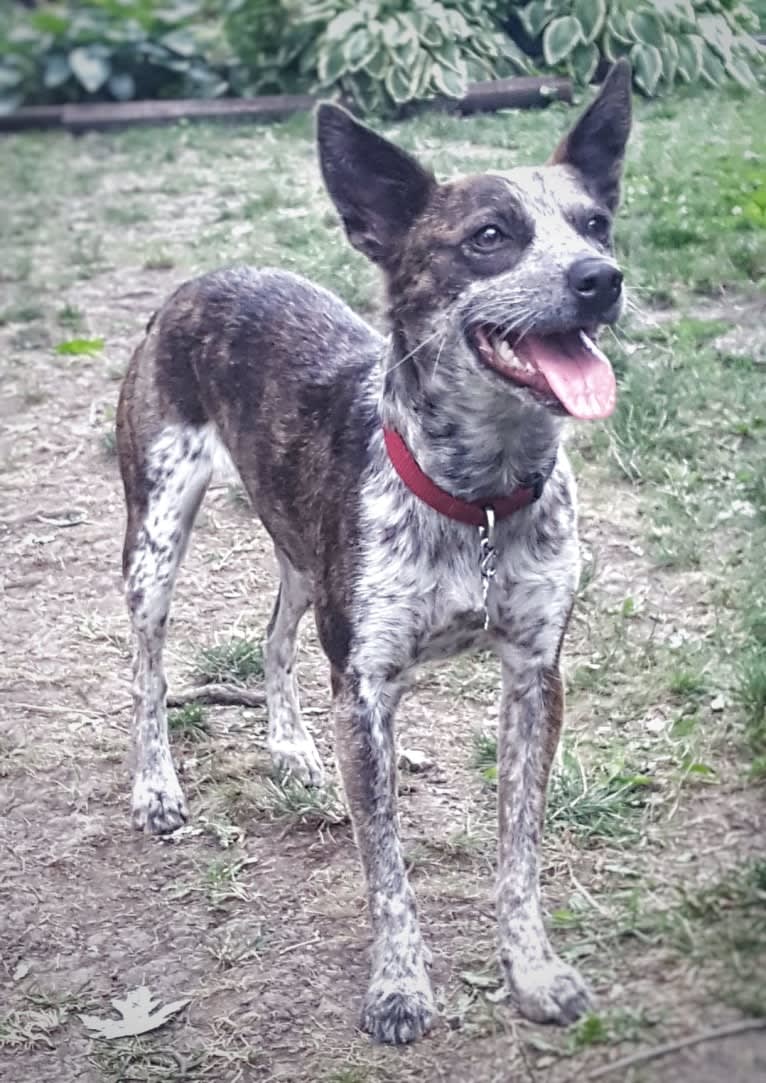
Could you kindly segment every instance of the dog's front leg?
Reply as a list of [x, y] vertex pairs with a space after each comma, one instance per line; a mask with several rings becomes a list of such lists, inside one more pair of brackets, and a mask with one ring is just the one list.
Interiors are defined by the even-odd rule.
[[539, 854], [548, 778], [563, 719], [563, 687], [558, 667], [545, 667], [524, 674], [503, 665], [503, 694], [499, 719], [498, 774], [499, 860], [497, 898], [501, 960], [508, 984], [524, 1016], [538, 1022], [571, 1023], [590, 1006], [587, 989], [577, 972], [558, 958], [550, 947], [543, 924], [539, 887]]
[[430, 1028], [434, 1011], [434, 1003], [416, 911], [415, 897], [409, 885], [399, 839], [396, 797], [396, 764], [393, 716], [401, 691], [393, 684], [334, 672], [333, 679], [337, 753], [367, 884], [370, 917], [374, 937], [372, 973], [362, 1015], [362, 1026], [376, 1041], [399, 1044], [415, 1040]]

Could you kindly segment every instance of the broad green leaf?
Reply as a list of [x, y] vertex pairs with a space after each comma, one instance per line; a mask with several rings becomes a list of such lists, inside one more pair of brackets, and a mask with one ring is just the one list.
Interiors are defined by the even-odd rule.
[[633, 45], [634, 40], [628, 26], [626, 17], [624, 13], [618, 9], [609, 12], [607, 19], [607, 27], [615, 39], [625, 44]]
[[647, 10], [635, 12], [629, 12], [626, 17], [626, 22], [632, 38], [636, 43], [649, 45], [659, 49], [663, 46], [664, 33], [660, 19], [655, 13]]
[[15, 111], [21, 105], [23, 98], [21, 94], [7, 93], [0, 93], [0, 115], [7, 115]]
[[552, 16], [551, 12], [547, 9], [543, 0], [534, 0], [524, 8], [517, 12], [524, 28], [531, 38], [536, 39], [542, 32], [546, 24], [551, 20]]
[[108, 79], [111, 72], [110, 63], [103, 57], [98, 55], [86, 47], [77, 47], [69, 53], [69, 63], [76, 78], [88, 93], [94, 93], [99, 90]]
[[124, 101], [131, 100], [135, 97], [136, 89], [134, 77], [129, 73], [120, 73], [111, 76], [108, 82], [108, 88], [113, 97], [119, 101]]
[[344, 10], [329, 22], [324, 33], [325, 39], [329, 42], [339, 42], [344, 41], [351, 29], [364, 22], [364, 18], [358, 8]]
[[90, 339], [78, 338], [59, 343], [55, 348], [55, 352], [60, 355], [74, 356], [79, 355], [89, 355], [96, 354], [102, 351], [104, 346], [104, 339], [100, 338], [96, 339]]
[[465, 40], [471, 37], [473, 32], [470, 26], [462, 14], [457, 9], [450, 9], [445, 20], [447, 30], [450, 36], [459, 40]]
[[413, 33], [402, 39], [397, 46], [391, 50], [398, 64], [407, 70], [414, 64], [421, 50], [421, 45], [419, 39], [413, 29]]
[[641, 43], [634, 46], [630, 53], [630, 57], [633, 67], [634, 78], [637, 85], [646, 94], [651, 97], [655, 92], [663, 71], [662, 57], [660, 51], [652, 45]]
[[604, 55], [609, 61], [613, 63], [620, 57], [628, 54], [631, 46], [618, 39], [608, 29], [602, 34], [601, 47]]
[[453, 70], [457, 75], [465, 76], [464, 63], [456, 43], [448, 42], [439, 50], [438, 59], [438, 63], [440, 67], [447, 67]]
[[678, 37], [677, 42], [679, 55], [678, 66], [678, 73], [686, 82], [691, 83], [697, 80], [701, 69], [703, 40], [697, 35], [685, 35]]
[[691, 0], [654, 0], [652, 5], [663, 20], [666, 26], [671, 25], [676, 32], [693, 32], [696, 25], [696, 16]]
[[43, 9], [43, 10], [33, 12], [30, 17], [30, 22], [36, 29], [45, 34], [50, 34], [56, 37], [65, 36], [70, 28], [70, 20], [66, 15], [53, 11]]
[[501, 36], [498, 46], [498, 51], [501, 56], [512, 63], [517, 70], [523, 72], [527, 72], [531, 70], [531, 61], [519, 48], [511, 39], [506, 36]]
[[580, 24], [574, 16], [563, 16], [555, 19], [547, 26], [543, 36], [543, 51], [546, 63], [552, 66], [557, 65], [572, 52], [576, 45], [582, 42], [583, 38]]
[[437, 21], [431, 16], [423, 12], [415, 12], [412, 16], [412, 21], [416, 28], [421, 43], [426, 46], [435, 47], [439, 46], [444, 39], [444, 37]]
[[702, 37], [725, 61], [729, 60], [732, 54], [733, 35], [725, 17], [721, 15], [709, 14], [702, 14], [698, 20], [698, 27]]
[[674, 84], [679, 60], [679, 53], [676, 41], [671, 35], [666, 35], [665, 40], [664, 47], [662, 51], [663, 73], [663, 78], [670, 88]]
[[413, 90], [413, 98], [418, 99], [423, 98], [426, 94], [430, 78], [430, 72], [432, 60], [431, 56], [426, 49], [420, 49], [418, 55], [412, 68], [411, 77], [411, 83]]
[[363, 68], [376, 53], [379, 45], [375, 39], [370, 36], [366, 28], [356, 28], [349, 36], [343, 45], [343, 53], [348, 71], [355, 72]]
[[22, 80], [22, 74], [16, 67], [4, 66], [0, 65], [0, 90], [18, 86]]
[[437, 92], [449, 97], [458, 99], [463, 97], [467, 88], [467, 80], [451, 68], [434, 63], [430, 71], [430, 83]]
[[367, 62], [365, 66], [365, 72], [374, 79], [382, 79], [387, 69], [390, 62], [390, 55], [384, 47], [379, 46]]
[[402, 23], [396, 15], [392, 15], [387, 18], [383, 24], [382, 37], [385, 45], [392, 49], [398, 48], [413, 36], [417, 37], [414, 26], [407, 23]]
[[185, 73], [189, 71], [192, 63], [189, 58], [186, 58], [179, 55], [175, 55], [171, 52], [167, 51], [164, 57], [159, 61], [166, 69], [180, 73]]
[[165, 46], [173, 52], [179, 55], [187, 58], [195, 55], [198, 50], [197, 43], [194, 37], [188, 30], [180, 29], [176, 29], [162, 36], [160, 40]]
[[577, 45], [569, 57], [569, 66], [572, 77], [578, 84], [583, 85], [589, 84], [596, 70], [599, 60], [599, 51], [597, 46], [593, 43]]
[[343, 43], [335, 41], [331, 43], [324, 43], [320, 49], [317, 71], [320, 83], [326, 85], [330, 85], [336, 82], [346, 71], [346, 63], [344, 52]]
[[607, 5], [606, 0], [575, 0], [573, 7], [573, 13], [580, 23], [584, 43], [593, 43], [603, 27], [606, 15]]
[[702, 49], [702, 59], [700, 71], [700, 77], [710, 85], [716, 87], [721, 85], [725, 81], [726, 73], [723, 63], [709, 45], [705, 44]]
[[757, 86], [757, 81], [752, 71], [746, 61], [740, 57], [732, 56], [726, 64], [726, 71], [736, 82], [747, 89], [751, 89]]
[[62, 54], [55, 53], [46, 57], [43, 82], [46, 87], [53, 88], [60, 86], [69, 78], [72, 73], [68, 58]]
[[410, 80], [407, 71], [395, 64], [389, 68], [385, 78], [385, 86], [388, 92], [395, 103], [400, 104], [411, 100], [410, 91]]

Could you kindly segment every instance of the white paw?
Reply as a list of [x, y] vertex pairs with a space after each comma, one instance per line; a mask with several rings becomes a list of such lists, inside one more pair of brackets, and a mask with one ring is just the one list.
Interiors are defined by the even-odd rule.
[[568, 1024], [574, 1022], [591, 1008], [591, 997], [586, 985], [576, 970], [554, 956], [546, 961], [525, 965], [524, 960], [514, 960], [507, 970], [511, 992], [523, 1015], [534, 1022]]
[[281, 776], [291, 776], [307, 786], [320, 787], [324, 782], [324, 769], [316, 748], [312, 740], [309, 738], [303, 741], [269, 740], [269, 749], [276, 772]]
[[423, 967], [416, 976], [393, 981], [389, 978], [384, 980], [373, 979], [367, 992], [361, 1018], [361, 1026], [376, 1042], [390, 1044], [404, 1044], [417, 1040], [431, 1029], [435, 1014], [435, 1002], [428, 977]]
[[188, 819], [188, 811], [182, 790], [174, 772], [154, 775], [138, 775], [134, 783], [132, 803], [132, 820], [134, 828], [149, 834], [168, 834], [182, 826]]

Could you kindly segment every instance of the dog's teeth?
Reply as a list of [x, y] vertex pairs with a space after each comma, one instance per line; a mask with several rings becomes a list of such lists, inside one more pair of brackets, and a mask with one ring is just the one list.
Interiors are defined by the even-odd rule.
[[498, 340], [496, 347], [498, 354], [506, 361], [511, 362], [515, 361], [515, 355], [507, 339], [502, 339]]
[[595, 357], [603, 363], [610, 365], [609, 361], [605, 354], [600, 349], [584, 331], [580, 329], [579, 335], [587, 350], [592, 353]]

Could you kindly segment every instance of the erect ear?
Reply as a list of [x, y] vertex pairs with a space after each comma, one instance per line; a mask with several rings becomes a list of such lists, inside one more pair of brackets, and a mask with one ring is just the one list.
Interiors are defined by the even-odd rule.
[[610, 70], [597, 97], [558, 146], [551, 160], [551, 164], [567, 164], [577, 169], [583, 177], [589, 190], [610, 210], [615, 210], [619, 201], [621, 176], [624, 153], [631, 126], [631, 66], [623, 57]]
[[435, 178], [410, 155], [357, 121], [345, 109], [323, 102], [318, 108], [316, 125], [320, 164], [324, 182], [342, 219], [350, 242], [375, 262], [387, 266], [397, 242], [423, 210], [436, 183]]

